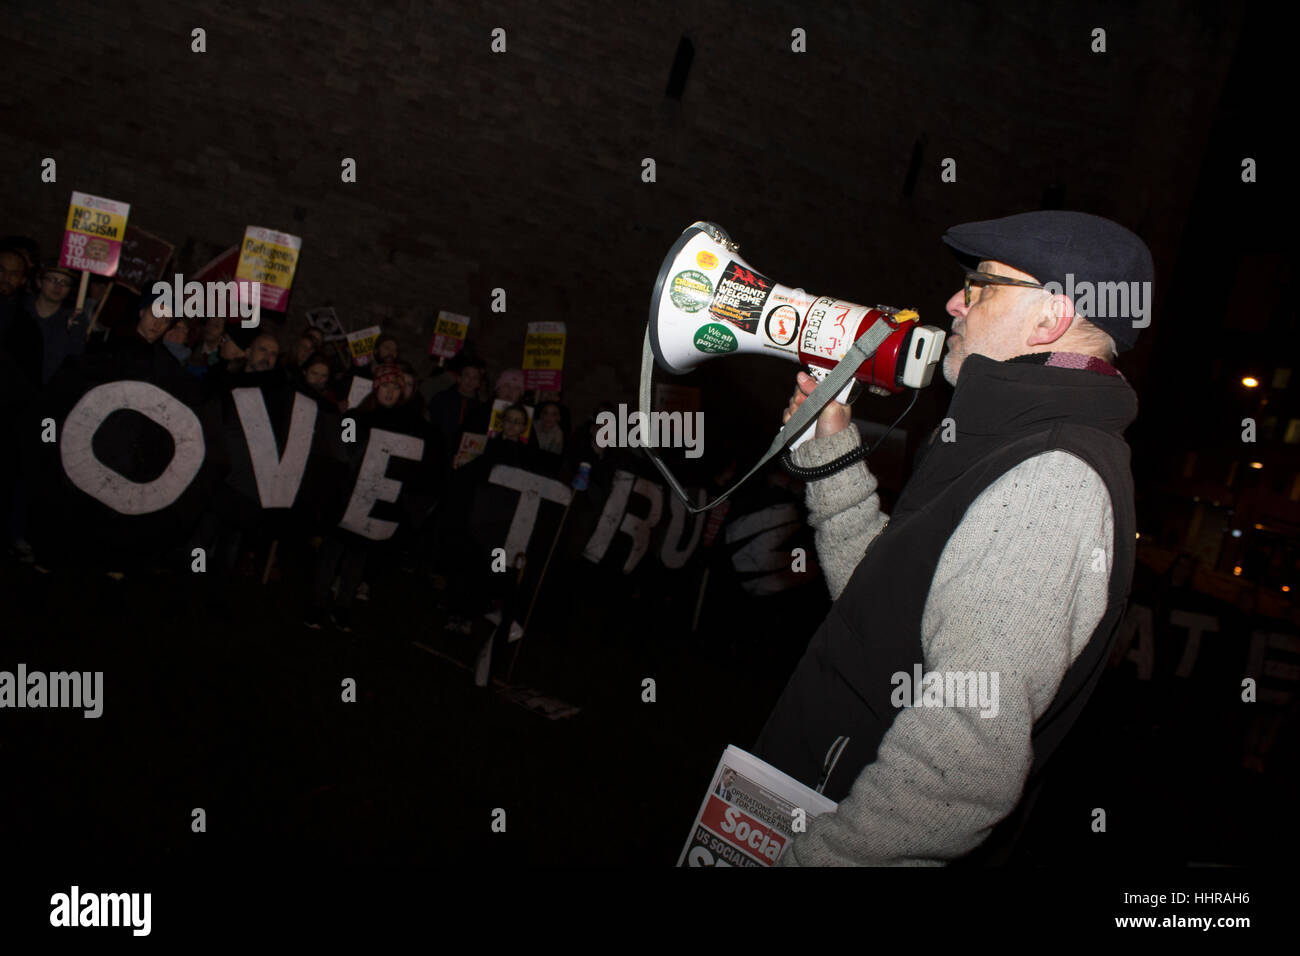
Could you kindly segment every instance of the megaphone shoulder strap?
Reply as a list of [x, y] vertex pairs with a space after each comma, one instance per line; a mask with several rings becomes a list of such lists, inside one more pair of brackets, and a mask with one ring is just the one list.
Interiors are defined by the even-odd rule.
[[[688, 512], [693, 514], [709, 510], [728, 498], [731, 494], [779, 453], [805, 429], [849, 382], [863, 363], [867, 361], [895, 329], [881, 317], [850, 347], [844, 357], [816, 387], [778, 432], [767, 451], [753, 468], [711, 502], [698, 506], [692, 504], [684, 488], [651, 447], [645, 450]], [[654, 365], [654, 357], [650, 342], [650, 331], [647, 325], [643, 343], [643, 352], [639, 396], [639, 407], [643, 421], [648, 421], [651, 410], [651, 387]]]

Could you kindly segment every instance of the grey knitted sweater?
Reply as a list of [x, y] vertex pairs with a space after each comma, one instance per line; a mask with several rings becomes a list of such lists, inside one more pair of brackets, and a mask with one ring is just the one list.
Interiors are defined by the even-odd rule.
[[[782, 865], [942, 865], [976, 848], [1018, 803], [1033, 760], [1031, 733], [1035, 720], [1048, 708], [1068, 668], [1086, 645], [1107, 607], [1108, 568], [1096, 556], [1113, 554], [1112, 508], [1104, 481], [1089, 465], [1066, 451], [1051, 451], [1026, 460], [989, 486], [969, 508], [944, 549], [925, 604], [921, 639], [926, 671], [982, 671], [999, 673], [997, 716], [982, 716], [978, 708], [903, 707], [882, 740], [875, 761], [863, 769], [835, 813], [814, 817], [782, 857]], [[833, 600], [843, 590], [869, 543], [888, 521], [880, 509], [875, 476], [860, 462], [828, 478], [807, 483], [806, 499], [820, 561]], [[791, 453], [796, 464], [806, 467], [827, 463], [861, 443], [856, 426], [832, 436], [810, 440]]]

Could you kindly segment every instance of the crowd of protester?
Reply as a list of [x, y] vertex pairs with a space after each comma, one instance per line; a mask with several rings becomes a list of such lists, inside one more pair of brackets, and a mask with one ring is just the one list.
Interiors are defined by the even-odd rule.
[[[367, 599], [370, 583], [399, 563], [447, 580], [452, 627], [464, 631], [493, 598], [483, 576], [466, 569], [470, 554], [464, 546], [475, 494], [496, 464], [513, 465], [568, 482], [582, 461], [608, 471], [610, 455], [595, 444], [595, 413], [576, 431], [559, 392], [528, 391], [522, 371], [507, 367], [490, 380], [487, 363], [468, 347], [448, 361], [406, 354], [393, 334], [380, 335], [368, 364], [353, 363], [345, 341], [330, 341], [314, 326], [286, 338], [289, 322], [265, 322], [245, 330], [237, 317], [178, 317], [150, 290], [138, 295], [134, 310], [108, 328], [97, 327], [94, 298], [75, 307], [80, 273], [41, 261], [36, 243], [20, 236], [0, 241], [0, 401], [9, 449], [22, 448], [59, 394], [83, 391], [87, 382], [134, 378], [158, 384], [193, 407], [225, 408], [217, 419], [230, 432], [239, 427], [230, 396], [235, 388], [259, 387], [267, 397], [272, 421], [287, 421], [294, 395], [307, 395], [319, 406], [312, 458], [304, 484], [292, 518], [276, 519], [259, 506], [256, 480], [248, 466], [232, 465], [219, 480], [205, 485], [180, 557], [197, 545], [209, 556], [205, 585], [215, 607], [224, 605], [232, 577], [248, 564], [253, 545], [295, 536], [313, 557], [301, 616], [306, 627], [351, 630], [353, 601]], [[393, 540], [374, 542], [338, 526], [365, 445], [365, 436], [373, 427], [422, 437], [425, 457], [415, 465], [391, 459], [388, 475], [403, 480], [403, 519]], [[48, 573], [60, 563], [59, 547], [28, 541], [33, 514], [49, 491], [19, 453], [0, 465], [6, 542], [12, 559]], [[354, 420], [358, 435], [349, 445], [335, 438], [345, 417]], [[462, 436], [489, 436], [495, 399], [505, 406], [490, 437], [464, 446]], [[119, 434], [105, 422], [96, 441]], [[126, 566], [107, 569], [119, 579], [131, 571]]]

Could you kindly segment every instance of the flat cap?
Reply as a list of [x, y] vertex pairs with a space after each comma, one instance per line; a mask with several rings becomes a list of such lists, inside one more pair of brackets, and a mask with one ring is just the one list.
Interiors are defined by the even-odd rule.
[[1109, 334], [1121, 351], [1134, 346], [1139, 330], [1150, 324], [1154, 267], [1149, 248], [1136, 234], [1111, 220], [1078, 211], [1043, 210], [954, 226], [941, 237], [963, 265], [974, 270], [980, 260], [1000, 261], [1030, 275], [1056, 293], [1066, 294], [1074, 301], [1076, 313]]

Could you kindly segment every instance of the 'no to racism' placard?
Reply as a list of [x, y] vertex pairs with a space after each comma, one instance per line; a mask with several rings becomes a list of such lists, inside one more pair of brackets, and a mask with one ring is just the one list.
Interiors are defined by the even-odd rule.
[[247, 226], [240, 250], [240, 256], [235, 276], [237, 280], [261, 283], [260, 307], [278, 311], [285, 311], [301, 245], [300, 237], [259, 227]]
[[524, 372], [526, 389], [558, 391], [562, 388], [562, 371], [566, 334], [565, 324], [561, 322], [530, 322], [527, 327], [522, 368]]
[[434, 334], [429, 351], [429, 355], [445, 358], [451, 358], [457, 355], [465, 343], [470, 317], [441, 310], [436, 318]]
[[129, 204], [73, 191], [59, 261], [60, 266], [111, 277], [116, 274], [130, 208]]

